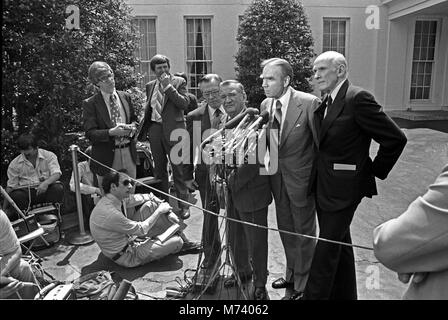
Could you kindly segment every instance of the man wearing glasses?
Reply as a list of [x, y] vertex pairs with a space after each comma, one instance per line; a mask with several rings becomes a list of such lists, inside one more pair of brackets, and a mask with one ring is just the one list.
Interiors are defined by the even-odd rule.
[[[190, 135], [190, 141], [193, 149], [190, 153], [192, 158], [191, 165], [185, 166], [185, 172], [187, 179], [193, 179], [193, 170], [195, 175], [195, 180], [198, 186], [202, 204], [202, 207], [213, 212], [218, 213], [220, 208], [215, 190], [211, 185], [210, 180], [210, 167], [205, 158], [204, 160], [200, 150], [196, 150], [196, 147], [214, 131], [218, 130], [224, 122], [226, 117], [226, 113], [222, 105], [219, 86], [223, 79], [218, 74], [205, 74], [199, 82], [199, 87], [204, 98], [204, 102], [196, 109], [187, 114], [187, 129]], [[214, 267], [220, 265], [221, 241], [218, 226], [218, 217], [205, 212], [204, 213], [202, 232], [202, 241], [204, 248], [204, 259], [201, 266], [201, 273], [210, 273]], [[200, 129], [200, 141], [193, 141], [195, 136], [193, 132], [199, 132]], [[193, 169], [193, 160], [196, 156], [199, 159]]]
[[[101, 187], [103, 176], [110, 170], [106, 167], [111, 167], [114, 169], [126, 169], [130, 177], [136, 178], [136, 143], [132, 136], [135, 134], [137, 117], [133, 106], [129, 94], [115, 89], [115, 85], [114, 74], [111, 68], [107, 63], [100, 61], [96, 61], [89, 67], [88, 74], [89, 80], [99, 89], [97, 93], [83, 101], [83, 114], [84, 128], [86, 136], [92, 143], [92, 157], [95, 161], [92, 161], [91, 166], [92, 172], [98, 175], [98, 182]], [[105, 167], [96, 162], [97, 161], [105, 165]]]
[[[132, 194], [134, 182], [127, 174], [125, 170], [117, 172], [109, 172], [103, 178], [102, 184], [105, 194], [99, 201], [92, 212], [90, 219], [90, 232], [104, 255], [123, 267], [136, 267], [157, 260], [174, 253], [185, 254], [198, 253], [201, 245], [188, 241], [182, 231], [185, 227], [173, 212], [169, 204], [151, 194]], [[129, 208], [141, 205], [141, 209], [134, 211], [131, 215]]]

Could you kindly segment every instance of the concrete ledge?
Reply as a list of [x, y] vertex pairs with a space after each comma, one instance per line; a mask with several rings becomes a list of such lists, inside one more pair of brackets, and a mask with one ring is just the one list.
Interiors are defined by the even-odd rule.
[[392, 118], [404, 119], [414, 121], [422, 121], [443, 120], [448, 120], [448, 111], [439, 110], [431, 111], [415, 111], [397, 110], [392, 111], [386, 111], [384, 112]]

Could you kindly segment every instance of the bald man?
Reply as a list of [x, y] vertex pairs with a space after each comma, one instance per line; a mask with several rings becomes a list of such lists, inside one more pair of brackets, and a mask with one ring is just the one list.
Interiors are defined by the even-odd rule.
[[[319, 138], [310, 181], [310, 191], [315, 192], [320, 237], [351, 244], [350, 225], [357, 207], [363, 197], [377, 195], [375, 177], [385, 179], [395, 164], [406, 145], [407, 139], [398, 126], [387, 116], [371, 94], [362, 88], [351, 85], [348, 79], [348, 66], [345, 58], [342, 54], [332, 51], [327, 51], [318, 56], [314, 62], [314, 75], [318, 88], [326, 94], [321, 105], [315, 112], [315, 123]], [[315, 251], [307, 284], [302, 299], [357, 299], [356, 278], [353, 250], [350, 246], [318, 241]], [[369, 157], [369, 150], [372, 139], [379, 144], [379, 149], [373, 160]]]

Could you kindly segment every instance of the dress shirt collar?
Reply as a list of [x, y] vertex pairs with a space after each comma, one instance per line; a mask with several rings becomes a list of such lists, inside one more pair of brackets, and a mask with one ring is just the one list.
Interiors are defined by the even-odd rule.
[[[28, 158], [27, 160], [26, 157], [22, 154], [20, 154], [18, 161], [19, 163], [24, 162], [29, 162]], [[38, 159], [45, 159], [45, 158], [40, 148], [37, 148], [38, 151], [37, 156]]]
[[105, 195], [106, 198], [110, 200], [110, 201], [114, 207], [121, 211], [122, 200], [121, 202], [117, 197], [110, 193], [109, 193]]
[[109, 105], [110, 99], [111, 94], [115, 95], [118, 100], [118, 98], [117, 93], [115, 89], [114, 90], [112, 94], [104, 92], [102, 90], [101, 93], [102, 94], [104, 101], [105, 101], [107, 105]]
[[291, 95], [291, 88], [289, 85], [286, 91], [279, 99], [275, 99], [274, 106], [276, 106], [276, 101], [279, 100], [282, 106], [282, 111], [284, 115], [285, 113], [285, 112], [289, 103], [289, 102]]
[[344, 79], [331, 91], [330, 95], [331, 97], [333, 102], [334, 102], [337, 95], [344, 82], [346, 81], [346, 78]]
[[[209, 113], [209, 118], [212, 119], [214, 118], [214, 114], [216, 109], [211, 108], [210, 105], [207, 104], [207, 108]], [[221, 112], [221, 116], [225, 115], [226, 113], [222, 105], [220, 105], [219, 109]]]

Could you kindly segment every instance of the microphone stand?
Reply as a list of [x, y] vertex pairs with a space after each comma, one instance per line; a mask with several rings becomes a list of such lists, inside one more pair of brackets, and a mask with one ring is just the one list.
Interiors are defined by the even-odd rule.
[[[199, 297], [206, 292], [209, 287], [213, 284], [220, 275], [221, 270], [227, 266], [231, 271], [235, 278], [237, 282], [238, 287], [244, 299], [248, 301], [248, 296], [245, 292], [237, 269], [234, 264], [234, 257], [232, 252], [230, 249], [230, 245], [228, 233], [230, 220], [229, 222], [227, 219], [223, 235], [226, 238], [225, 245], [221, 247], [221, 249], [218, 256], [222, 256], [222, 253], [225, 252], [225, 259], [217, 269], [216, 271], [212, 273], [200, 294]], [[235, 170], [237, 165], [227, 164], [225, 162], [225, 150], [223, 149], [221, 153], [221, 164], [215, 164], [218, 166], [224, 166], [220, 168], [224, 170], [215, 170], [214, 179], [212, 180], [217, 181], [218, 175], [218, 171], [224, 172], [222, 177], [224, 194], [224, 214], [227, 218], [229, 206], [227, 193], [228, 193], [227, 185], [228, 179], [228, 170], [231, 169]], [[214, 136], [223, 131], [224, 128], [218, 131]], [[241, 128], [243, 121], [238, 125]], [[216, 190], [216, 187], [212, 186], [212, 190], [214, 189]], [[215, 196], [217, 196], [216, 191]], [[216, 265], [214, 269], [216, 269]]]

